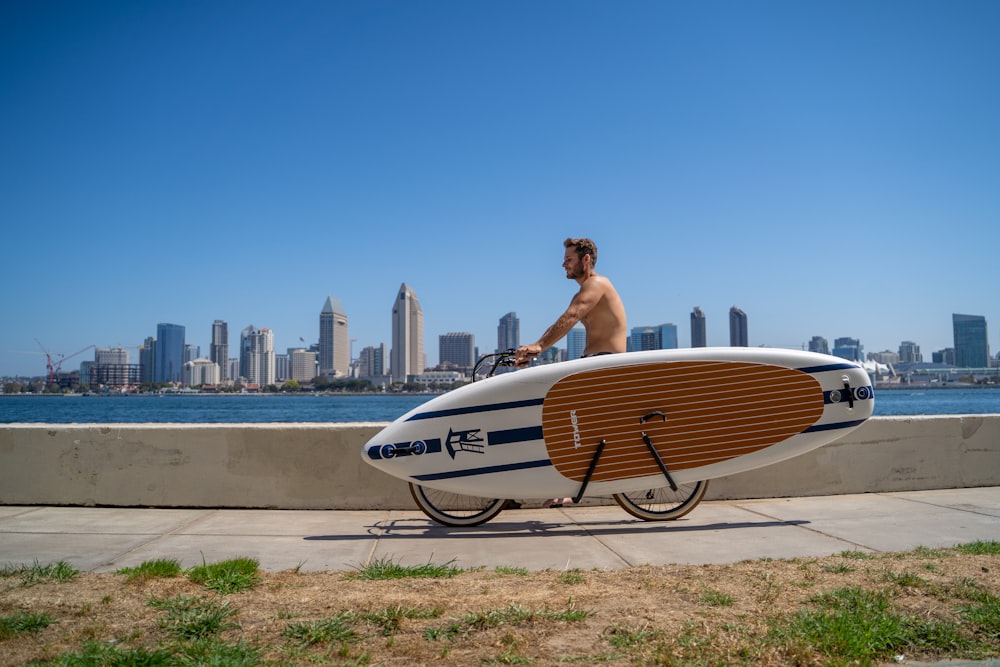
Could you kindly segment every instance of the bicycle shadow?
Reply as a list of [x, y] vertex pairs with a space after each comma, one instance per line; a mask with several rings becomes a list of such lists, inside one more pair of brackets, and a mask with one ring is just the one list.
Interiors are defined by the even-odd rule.
[[685, 519], [674, 520], [668, 524], [626, 519], [618, 521], [540, 521], [536, 520], [516, 521], [495, 520], [479, 526], [461, 527], [443, 526], [425, 518], [404, 518], [377, 522], [364, 528], [365, 534], [318, 535], [303, 537], [308, 541], [343, 541], [375, 539], [382, 540], [407, 540], [423, 538], [458, 540], [510, 539], [546, 536], [573, 537], [593, 537], [618, 536], [630, 534], [661, 535], [755, 529], [768, 529], [795, 527], [810, 524], [808, 520], [772, 520], [729, 522], [718, 522], [707, 524], [686, 523]]

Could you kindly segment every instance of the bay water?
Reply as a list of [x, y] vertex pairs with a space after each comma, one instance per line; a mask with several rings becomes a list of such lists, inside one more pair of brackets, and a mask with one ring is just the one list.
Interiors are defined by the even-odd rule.
[[[434, 397], [430, 394], [392, 394], [370, 395], [333, 394], [311, 395], [273, 394], [249, 395], [129, 395], [107, 396], [57, 395], [0, 395], [0, 423], [339, 423], [391, 421]], [[1000, 388], [914, 389], [876, 390], [875, 416], [911, 415], [1000, 414]]]

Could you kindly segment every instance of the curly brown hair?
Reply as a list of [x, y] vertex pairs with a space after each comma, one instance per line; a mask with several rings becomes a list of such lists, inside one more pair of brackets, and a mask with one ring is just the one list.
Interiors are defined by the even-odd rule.
[[567, 238], [564, 242], [564, 248], [574, 248], [578, 256], [582, 261], [583, 256], [589, 254], [592, 259], [592, 265], [596, 265], [598, 253], [596, 244], [590, 238]]

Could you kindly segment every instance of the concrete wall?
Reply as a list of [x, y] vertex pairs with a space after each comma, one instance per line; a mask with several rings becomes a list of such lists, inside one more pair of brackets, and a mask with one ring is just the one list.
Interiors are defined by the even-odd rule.
[[[406, 484], [364, 464], [359, 449], [385, 424], [357, 423], [351, 424], [217, 424], [0, 425], [0, 505], [73, 505], [322, 509], [415, 509]], [[785, 462], [712, 481], [706, 498], [715, 499], [824, 495], [1000, 485], [1000, 415], [899, 417], [874, 418], [841, 440]]]

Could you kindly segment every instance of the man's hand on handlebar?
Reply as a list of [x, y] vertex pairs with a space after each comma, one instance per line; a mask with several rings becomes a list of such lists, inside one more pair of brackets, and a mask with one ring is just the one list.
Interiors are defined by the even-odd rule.
[[537, 344], [532, 344], [518, 347], [515, 353], [515, 365], [518, 367], [526, 366], [536, 357], [542, 352], [541, 346]]

